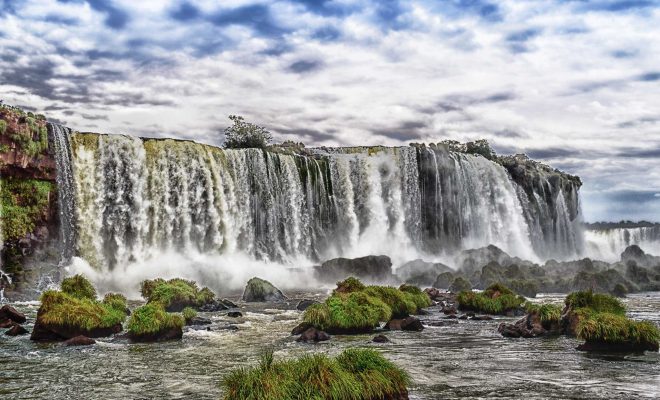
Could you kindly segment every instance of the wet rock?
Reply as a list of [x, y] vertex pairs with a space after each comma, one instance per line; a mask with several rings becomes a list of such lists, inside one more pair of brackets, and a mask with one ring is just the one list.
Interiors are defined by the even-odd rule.
[[282, 292], [269, 282], [260, 278], [254, 277], [248, 281], [242, 297], [242, 300], [246, 302], [273, 302], [286, 300], [286, 296]]
[[13, 324], [10, 329], [8, 329], [5, 333], [5, 335], [10, 336], [16, 336], [28, 334], [29, 332], [19, 324], [13, 323]]
[[199, 307], [199, 311], [204, 312], [214, 312], [227, 310], [229, 307], [226, 306], [222, 301], [218, 300], [213, 300], [215, 301], [210, 302]]
[[424, 289], [424, 292], [428, 295], [431, 300], [436, 301], [440, 297], [441, 293], [439, 290], [433, 287], [432, 288], [428, 288]]
[[178, 340], [182, 338], [183, 334], [183, 329], [174, 327], [161, 330], [157, 332], [139, 335], [128, 335], [130, 341], [140, 343], [145, 343], [160, 342], [174, 340]]
[[448, 289], [452, 283], [454, 281], [455, 277], [454, 273], [447, 271], [449, 272], [444, 272], [437, 275], [435, 280], [432, 287], [437, 288]]
[[229, 308], [238, 308], [237, 304], [225, 298], [224, 298], [220, 300], [217, 300], [226, 307]]
[[240, 329], [235, 325], [223, 325], [225, 326], [220, 326], [214, 329], [215, 330], [223, 330], [236, 331]]
[[459, 324], [457, 319], [451, 319], [449, 320], [434, 320], [436, 321], [430, 320], [425, 320], [423, 323], [424, 326], [429, 326], [440, 327]]
[[408, 317], [403, 319], [393, 319], [387, 322], [384, 329], [392, 330], [415, 331], [420, 331], [424, 329], [423, 325], [419, 319], [414, 317]]
[[455, 305], [452, 305], [448, 306], [442, 306], [441, 312], [446, 315], [450, 315], [457, 314], [457, 310]]
[[14, 325], [15, 324], [12, 320], [6, 319], [2, 320], [0, 320], [0, 329], [8, 328]]
[[9, 305], [4, 305], [0, 310], [0, 323], [4, 320], [10, 320], [18, 324], [25, 323], [27, 319], [25, 315], [17, 311], [16, 309]]
[[520, 338], [518, 337], [529, 338], [550, 335], [558, 335], [562, 333], [562, 327], [558, 321], [547, 322], [542, 322], [538, 313], [530, 313], [513, 324], [501, 323], [498, 328], [498, 331], [505, 337]]
[[470, 318], [470, 320], [479, 321], [484, 321], [493, 320], [493, 317], [486, 315], [479, 316], [475, 315]]
[[85, 336], [93, 338], [106, 337], [116, 334], [122, 331], [122, 325], [120, 324], [105, 328], [97, 328], [89, 330], [79, 327], [64, 325], [49, 324], [42, 321], [38, 314], [37, 320], [33, 329], [30, 339], [34, 341], [63, 341], [78, 336]]
[[301, 323], [292, 329], [291, 335], [299, 335], [301, 334], [308, 329], [313, 327], [314, 326], [308, 323], [305, 322]]
[[298, 311], [304, 311], [309, 307], [312, 305], [316, 304], [320, 304], [321, 303], [315, 300], [305, 299], [304, 299], [300, 301], [296, 307]]
[[457, 317], [456, 315], [451, 315], [444, 318], [450, 319], [448, 318], [457, 318], [461, 320], [467, 320], [469, 316], [464, 314]]
[[95, 340], [81, 335], [82, 336], [77, 336], [67, 340], [63, 342], [64, 347], [65, 346], [86, 346], [95, 344], [96, 342]]
[[197, 325], [209, 325], [213, 323], [210, 319], [196, 316], [186, 321], [186, 325], [190, 326]]
[[378, 335], [376, 335], [372, 340], [372, 342], [379, 343], [387, 343], [391, 341], [384, 335], [380, 334]]
[[307, 342], [311, 341], [316, 342], [329, 340], [332, 337], [325, 332], [312, 327], [304, 331], [301, 335], [296, 341], [301, 342]]
[[449, 288], [449, 291], [453, 293], [458, 293], [462, 291], [468, 291], [472, 290], [472, 286], [471, 283], [464, 278], [459, 276], [453, 281]]
[[410, 261], [399, 267], [396, 271], [396, 276], [404, 282], [419, 286], [426, 286], [433, 285], [440, 273], [451, 271], [451, 268], [444, 264], [438, 263], [427, 262], [421, 259], [415, 259], [417, 260]]
[[625, 285], [619, 283], [614, 286], [614, 287], [610, 293], [617, 297], [624, 298], [628, 295], [628, 290]]
[[576, 349], [580, 351], [599, 352], [620, 352], [641, 353], [645, 351], [648, 351], [657, 353], [659, 350], [659, 346], [658, 342], [652, 343], [645, 342], [641, 343], [634, 343], [630, 342], [626, 343], [608, 343], [593, 341], [586, 341], [586, 342], [576, 347]]
[[320, 266], [315, 267], [315, 274], [316, 278], [324, 282], [337, 282], [351, 276], [368, 281], [387, 282], [396, 281], [395, 277], [392, 273], [392, 264], [391, 259], [387, 256], [376, 256], [375, 255], [351, 259], [343, 258], [332, 259], [325, 262]]
[[227, 313], [228, 318], [229, 317], [234, 318], [242, 317], [244, 315], [239, 311], [231, 311]]

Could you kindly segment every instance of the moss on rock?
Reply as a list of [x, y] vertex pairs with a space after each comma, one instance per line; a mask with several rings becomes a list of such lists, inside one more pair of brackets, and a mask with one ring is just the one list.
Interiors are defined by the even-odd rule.
[[[86, 299], [95, 300], [97, 297], [97, 293], [90, 281], [80, 274], [78, 274], [71, 277], [65, 278], [61, 283], [61, 291], [73, 297], [80, 299]], [[125, 306], [125, 297], [123, 306]]]
[[480, 312], [497, 315], [501, 315], [521, 310], [521, 305], [525, 303], [525, 298], [515, 295], [511, 290], [500, 284], [493, 284], [487, 288], [484, 292], [478, 293], [470, 291], [463, 291], [458, 294], [457, 301], [461, 310]]
[[128, 335], [131, 340], [139, 342], [148, 342], [178, 339], [182, 338], [182, 329], [184, 325], [184, 318], [178, 314], [168, 313], [162, 304], [157, 303], [149, 303], [134, 310], [127, 325]]
[[158, 303], [162, 304], [166, 311], [178, 312], [187, 307], [198, 308], [214, 301], [215, 297], [214, 293], [207, 287], [200, 289], [197, 284], [193, 281], [177, 278], [166, 280], [158, 278], [153, 280], [146, 280], [141, 283], [141, 293], [148, 303]]

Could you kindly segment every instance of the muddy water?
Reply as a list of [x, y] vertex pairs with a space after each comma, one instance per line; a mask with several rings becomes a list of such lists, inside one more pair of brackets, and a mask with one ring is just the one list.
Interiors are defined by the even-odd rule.
[[[57, 345], [33, 344], [27, 336], [12, 338], [0, 333], [0, 397], [16, 399], [40, 398], [57, 399], [219, 399], [222, 395], [218, 382], [232, 367], [253, 365], [260, 351], [269, 346], [274, 347], [276, 357], [292, 357], [309, 352], [337, 353], [346, 347], [363, 346], [378, 348], [390, 359], [408, 371], [415, 380], [410, 392], [412, 399], [492, 398], [584, 399], [605, 398], [660, 398], [660, 353], [648, 353], [640, 355], [588, 354], [574, 350], [579, 340], [566, 338], [506, 339], [496, 332], [498, 323], [516, 318], [501, 318], [491, 321], [446, 321], [436, 307], [429, 309], [431, 314], [423, 317], [428, 327], [422, 332], [386, 332], [392, 343], [376, 344], [369, 342], [373, 335], [335, 336], [331, 341], [319, 344], [300, 344], [288, 333], [297, 324], [301, 313], [295, 310], [296, 300], [278, 306], [263, 304], [242, 305], [243, 318], [230, 318], [222, 313], [204, 314], [213, 320], [212, 330], [187, 330], [181, 341], [157, 344], [132, 344], [116, 339], [101, 339], [95, 347], [67, 348]], [[651, 320], [660, 325], [660, 292], [631, 295], [626, 301], [631, 317]], [[13, 304], [33, 321], [38, 307], [36, 303]], [[541, 296], [537, 301], [562, 302], [563, 296]], [[300, 296], [321, 298], [323, 294], [299, 293]]]

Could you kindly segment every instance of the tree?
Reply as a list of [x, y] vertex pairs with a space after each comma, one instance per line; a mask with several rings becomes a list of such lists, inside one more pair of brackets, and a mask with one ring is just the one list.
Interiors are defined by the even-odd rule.
[[263, 127], [245, 121], [242, 116], [230, 115], [229, 118], [233, 123], [233, 125], [228, 127], [224, 130], [225, 135], [224, 148], [265, 148], [272, 139], [271, 133]]

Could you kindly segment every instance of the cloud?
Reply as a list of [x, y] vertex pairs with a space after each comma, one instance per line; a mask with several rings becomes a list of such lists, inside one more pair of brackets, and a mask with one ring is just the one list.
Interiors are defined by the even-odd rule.
[[313, 72], [322, 69], [323, 63], [319, 61], [313, 60], [301, 60], [291, 63], [287, 68], [287, 70], [294, 73], [300, 73], [298, 74]]

